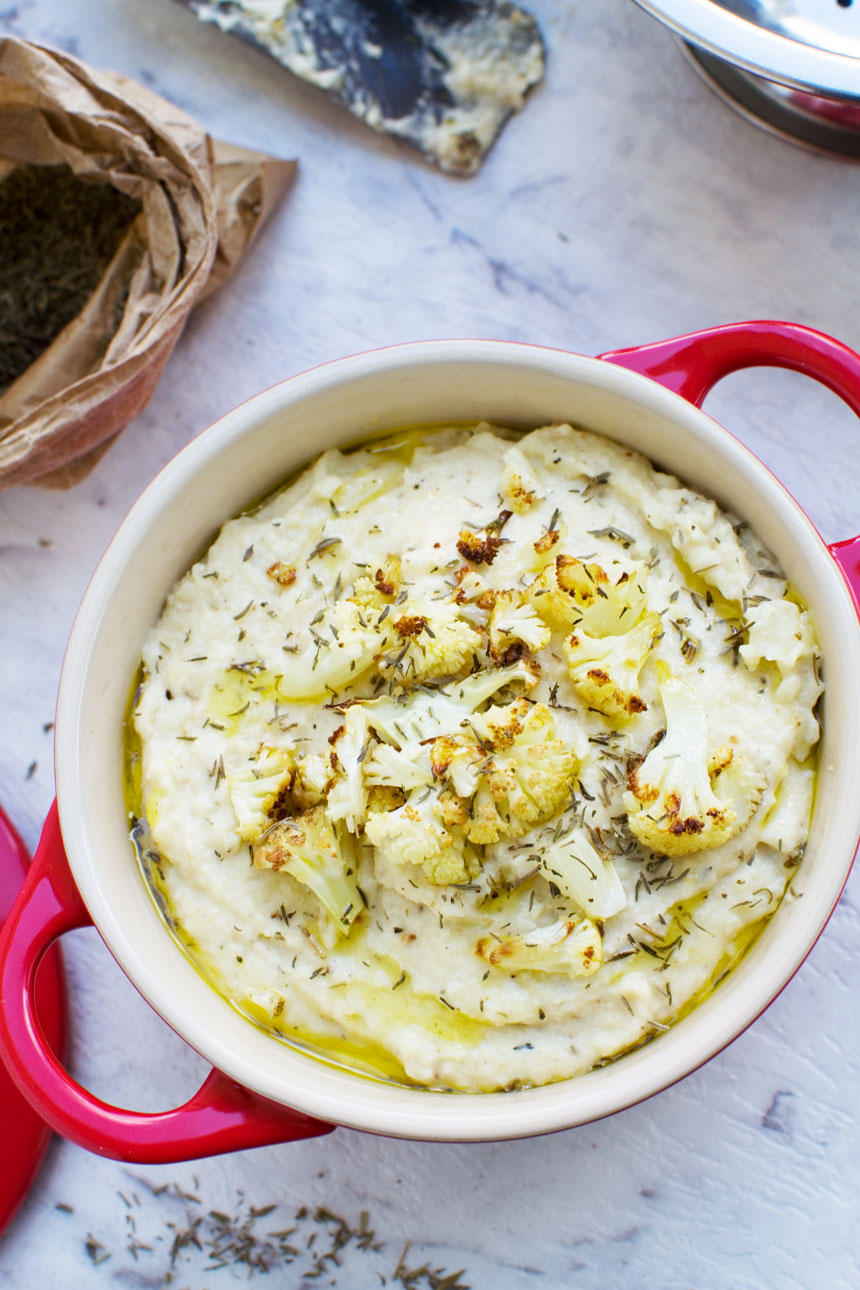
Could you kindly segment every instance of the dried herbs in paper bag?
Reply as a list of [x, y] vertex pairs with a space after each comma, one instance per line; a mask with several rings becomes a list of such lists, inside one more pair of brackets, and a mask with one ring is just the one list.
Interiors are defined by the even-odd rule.
[[[0, 486], [30, 481], [53, 487], [67, 487], [88, 472], [115, 436], [147, 403], [192, 307], [230, 276], [294, 174], [295, 164], [213, 140], [196, 121], [157, 94], [118, 74], [95, 71], [68, 55], [12, 38], [0, 39], [0, 233], [7, 255], [0, 247], [0, 346], [5, 342], [5, 385], [0, 384]], [[15, 237], [20, 236], [16, 279]], [[63, 300], [73, 315], [65, 322]]]

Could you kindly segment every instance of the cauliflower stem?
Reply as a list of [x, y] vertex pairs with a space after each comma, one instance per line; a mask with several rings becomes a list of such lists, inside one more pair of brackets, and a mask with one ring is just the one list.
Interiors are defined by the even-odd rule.
[[601, 936], [595, 924], [587, 919], [563, 919], [549, 925], [537, 927], [527, 932], [502, 938], [490, 937], [479, 940], [476, 946], [477, 953], [493, 967], [510, 972], [518, 972], [523, 970], [579, 976], [591, 975], [601, 967], [603, 957]]
[[540, 854], [541, 867], [547, 880], [553, 882], [567, 898], [575, 904], [591, 919], [611, 917], [626, 906], [626, 895], [613, 863], [599, 855], [582, 827], [573, 826]]

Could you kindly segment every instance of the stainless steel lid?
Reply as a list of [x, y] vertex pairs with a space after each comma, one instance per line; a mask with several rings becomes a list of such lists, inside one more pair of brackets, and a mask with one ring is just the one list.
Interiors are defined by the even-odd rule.
[[750, 73], [799, 89], [836, 98], [860, 98], [860, 1], [845, 0], [635, 0], [641, 7], [662, 21], [686, 41]]

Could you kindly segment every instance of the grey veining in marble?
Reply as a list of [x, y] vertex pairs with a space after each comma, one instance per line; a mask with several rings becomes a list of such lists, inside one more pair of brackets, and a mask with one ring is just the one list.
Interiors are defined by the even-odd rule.
[[[783, 317], [816, 326], [858, 346], [858, 169], [795, 149], [754, 129], [709, 95], [661, 28], [628, 0], [532, 0], [551, 54], [545, 84], [508, 126], [476, 179], [458, 181], [436, 173], [396, 142], [376, 137], [317, 92], [294, 82], [257, 52], [200, 25], [173, 0], [9, 0], [0, 9], [0, 31], [51, 42], [155, 86], [225, 137], [300, 160], [300, 178], [231, 285], [194, 314], [151, 404], [83, 484], [65, 495], [18, 487], [0, 494], [0, 799], [32, 846], [52, 796], [51, 723], [65, 639], [93, 565], [136, 495], [179, 447], [221, 413], [266, 385], [324, 360], [371, 347], [431, 336], [496, 336], [595, 353], [746, 317]], [[194, 1211], [279, 1202], [278, 1227], [302, 1204], [323, 1204], [355, 1221], [365, 1208], [385, 1249], [369, 1255], [351, 1250], [315, 1284], [367, 1290], [390, 1278], [407, 1239], [412, 1263], [459, 1270], [472, 1290], [606, 1290], [855, 1290], [860, 1283], [858, 1241], [860, 1077], [858, 876], [855, 872], [833, 919], [801, 972], [762, 1018], [724, 1053], [676, 1087], [603, 1123], [537, 1140], [487, 1145], [420, 1145], [339, 1131], [329, 1138], [176, 1167], [128, 1168], [55, 1141], [34, 1191], [0, 1244], [0, 1284], [19, 1290], [56, 1284], [67, 1290], [166, 1285], [165, 1221], [183, 1225]], [[751, 371], [723, 382], [706, 407], [758, 453], [806, 507], [827, 541], [855, 535], [860, 522], [860, 426], [835, 398], [796, 374]], [[103, 1097], [149, 1110], [167, 1106], [192, 1092], [204, 1065], [147, 1009], [90, 930], [65, 941], [72, 1007], [74, 1074]], [[208, 1272], [194, 1252], [175, 1267], [173, 1286], [201, 1290], [233, 1284], [237, 1269]], [[142, 1180], [195, 1192], [202, 1204], [152, 1196]], [[308, 1255], [265, 1284], [299, 1288]], [[151, 1251], [128, 1252], [130, 1215]]]

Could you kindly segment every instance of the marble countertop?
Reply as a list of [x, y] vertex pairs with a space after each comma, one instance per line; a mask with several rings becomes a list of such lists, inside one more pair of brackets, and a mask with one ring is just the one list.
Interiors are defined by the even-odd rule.
[[[233, 282], [194, 313], [151, 403], [84, 483], [63, 495], [18, 487], [0, 493], [0, 800], [32, 846], [52, 796], [51, 720], [63, 650], [77, 604], [100, 553], [137, 494], [179, 447], [224, 411], [259, 389], [319, 362], [358, 350], [425, 337], [482, 336], [537, 342], [590, 354], [748, 317], [780, 317], [811, 324], [857, 346], [857, 169], [772, 139], [729, 111], [700, 82], [666, 32], [627, 0], [530, 0], [551, 50], [547, 78], [472, 180], [447, 179], [398, 143], [378, 137], [254, 50], [201, 25], [171, 0], [15, 0], [0, 8], [0, 31], [62, 46], [98, 66], [117, 68], [171, 97], [222, 137], [300, 160], [299, 178]], [[213, 1271], [206, 1250], [185, 1244], [171, 1266], [171, 1245], [196, 1219], [203, 1246], [217, 1235], [210, 1210], [250, 1218], [252, 1207], [279, 1206], [255, 1220], [257, 1233], [291, 1227], [296, 1209], [310, 1207], [294, 1238], [302, 1253], [269, 1279], [278, 1287], [432, 1285], [430, 1276], [407, 1278], [406, 1269], [465, 1269], [459, 1283], [480, 1290], [558, 1287], [689, 1290], [855, 1289], [860, 1282], [856, 1224], [859, 1177], [860, 1029], [857, 1025], [860, 875], [856, 871], [833, 918], [804, 968], [762, 1018], [727, 1050], [678, 1086], [606, 1121], [541, 1139], [482, 1145], [433, 1145], [384, 1140], [342, 1130], [327, 1138], [178, 1166], [126, 1167], [55, 1139], [34, 1189], [0, 1244], [0, 1284], [15, 1287], [223, 1286], [248, 1277], [244, 1263]], [[834, 397], [798, 375], [759, 371], [733, 376], [709, 398], [707, 407], [779, 475], [830, 541], [855, 535], [860, 518], [860, 435], [854, 418]], [[64, 943], [72, 1011], [71, 1071], [98, 1095], [152, 1111], [185, 1100], [205, 1066], [139, 999], [93, 931], [73, 933]], [[356, 1224], [365, 1209], [380, 1249], [361, 1249], [357, 1238], [306, 1282], [334, 1227], [312, 1218], [319, 1205]]]

